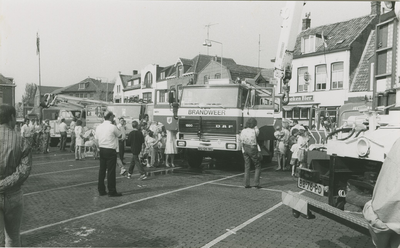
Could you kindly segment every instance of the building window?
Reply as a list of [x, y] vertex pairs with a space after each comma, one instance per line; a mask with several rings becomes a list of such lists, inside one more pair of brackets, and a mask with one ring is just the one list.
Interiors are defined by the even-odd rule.
[[343, 62], [340, 62], [332, 64], [332, 78], [331, 89], [342, 89], [343, 87], [343, 81], [344, 75], [343, 71], [344, 65], [343, 67]]
[[117, 86], [117, 93], [120, 93], [120, 87], [122, 86], [118, 85]]
[[208, 79], [209, 79], [208, 75], [205, 75], [204, 78], [204, 84], [208, 84]]
[[85, 98], [87, 98], [87, 93], [86, 93], [82, 96]]
[[315, 90], [324, 90], [326, 89], [327, 79], [327, 70], [326, 65], [317, 65], [315, 69]]
[[85, 89], [85, 83], [80, 83], [79, 85], [79, 89]]
[[298, 92], [304, 92], [308, 91], [308, 83], [304, 78], [304, 74], [308, 71], [308, 67], [300, 67], [302, 68], [298, 68], [297, 80], [298, 84]]
[[377, 76], [385, 76], [388, 74], [392, 74], [393, 56], [393, 37], [395, 37], [394, 33], [393, 22], [388, 22], [390, 23], [380, 24], [377, 28], [377, 43], [376, 47], [377, 51]]
[[152, 102], [152, 93], [150, 92], [146, 92], [148, 93], [143, 93], [143, 101], [146, 102]]
[[[303, 37], [302, 36], [301, 43], [301, 52], [304, 54], [308, 53], [315, 52], [316, 44], [316, 38], [315, 35], [311, 35]], [[317, 42], [318, 43], [320, 44], [322, 42]]]
[[221, 78], [221, 74], [220, 73], [216, 73], [214, 78], [216, 79], [220, 79]]
[[162, 90], [158, 91], [158, 103], [166, 103], [167, 101], [166, 102], [167, 98], [168, 90]]
[[165, 79], [165, 72], [161, 72], [160, 78], [161, 80]]
[[292, 119], [293, 117], [293, 110], [287, 110], [289, 111], [285, 111], [285, 118]]
[[90, 95], [90, 98], [93, 98], [94, 94], [92, 92]]
[[151, 88], [152, 86], [153, 81], [153, 77], [151, 72], [147, 72], [145, 76], [144, 83], [144, 88]]

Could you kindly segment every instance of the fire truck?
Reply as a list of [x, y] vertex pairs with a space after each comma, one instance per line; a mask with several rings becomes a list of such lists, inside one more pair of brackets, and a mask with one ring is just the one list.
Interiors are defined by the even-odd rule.
[[216, 165], [229, 165], [243, 166], [239, 135], [247, 120], [252, 117], [256, 118], [260, 132], [257, 141], [262, 149], [262, 153], [266, 161], [271, 161], [273, 155], [274, 123], [280, 114], [280, 98], [275, 97], [275, 89], [271, 87], [259, 87], [251, 82], [231, 82], [227, 79], [212, 80], [206, 85], [191, 85], [183, 86], [180, 93], [179, 99], [165, 91], [156, 91], [156, 99], [154, 111], [154, 120], [161, 122], [170, 130], [177, 130], [177, 148], [186, 150], [187, 160], [191, 168], [199, 168], [204, 157], [209, 157], [216, 160]]
[[[381, 16], [376, 26], [376, 44], [374, 69], [372, 73], [373, 77], [373, 96], [372, 103], [356, 106], [352, 109], [342, 109], [339, 113], [342, 123], [338, 128], [328, 134], [326, 142], [326, 151], [314, 152], [307, 168], [301, 168], [298, 180], [298, 187], [302, 190], [298, 193], [289, 191], [282, 193], [282, 202], [291, 208], [295, 218], [301, 216], [311, 219], [316, 218], [313, 213], [318, 213], [354, 229], [366, 235], [370, 235], [367, 222], [360, 213], [365, 203], [371, 200], [379, 174], [386, 157], [396, 140], [400, 138], [400, 119], [399, 54], [399, 19], [395, 12], [393, 2], [390, 2], [391, 8]], [[384, 60], [380, 59], [382, 55], [386, 56]], [[391, 53], [386, 53], [389, 49]]]

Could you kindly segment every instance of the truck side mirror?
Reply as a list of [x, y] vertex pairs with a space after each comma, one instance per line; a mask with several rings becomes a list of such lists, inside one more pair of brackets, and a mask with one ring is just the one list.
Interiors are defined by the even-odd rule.
[[173, 91], [170, 91], [168, 97], [169, 104], [173, 104], [175, 102], [174, 93]]

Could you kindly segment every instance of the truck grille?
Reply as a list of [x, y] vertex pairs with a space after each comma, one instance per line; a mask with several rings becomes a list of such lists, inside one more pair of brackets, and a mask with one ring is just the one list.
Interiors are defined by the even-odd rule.
[[[204, 120], [196, 119], [180, 119], [179, 122], [179, 131], [182, 132], [186, 132], [193, 133], [197, 134], [199, 131], [199, 129], [202, 134], [206, 133], [209, 134], [215, 134], [219, 135], [221, 134], [228, 135], [226, 134], [236, 135], [237, 131], [237, 127], [236, 122], [235, 120], [212, 120], [208, 119]], [[200, 120], [201, 122], [201, 128], [200, 125]]]
[[233, 136], [221, 135], [203, 134], [200, 139], [199, 138], [196, 134], [183, 134], [183, 139], [188, 140], [205, 140], [212, 142], [216, 142], [217, 141], [233, 143], [237, 142], [236, 135]]

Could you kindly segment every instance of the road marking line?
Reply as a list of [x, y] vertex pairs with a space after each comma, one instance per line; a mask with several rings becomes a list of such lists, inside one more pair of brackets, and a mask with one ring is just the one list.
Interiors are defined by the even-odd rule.
[[[228, 184], [216, 183], [209, 183], [211, 184], [224, 186], [233, 187], [243, 188], [243, 186], [235, 185]], [[267, 188], [261, 188], [257, 190], [262, 190], [275, 192], [282, 193], [282, 190], [271, 189]]]
[[[90, 184], [96, 183], [99, 181], [97, 180], [98, 181], [93, 181], [79, 184], [71, 185], [66, 186], [57, 188], [53, 188], [41, 191], [32, 192], [24, 194], [24, 196], [26, 196], [41, 193], [52, 191], [63, 189], [70, 188], [74, 187], [79, 186]], [[124, 177], [126, 176], [118, 176], [120, 177], [116, 177], [116, 179], [126, 178]], [[154, 171], [151, 173], [157, 172], [161, 172], [165, 170], [159, 170], [158, 171]], [[141, 174], [139, 174], [134, 174], [131, 176], [137, 176]], [[173, 169], [178, 169], [181, 167], [176, 167]]]
[[208, 248], [213, 246], [223, 240], [229, 236], [233, 234], [236, 234], [237, 232], [238, 231], [250, 224], [256, 220], [267, 214], [271, 212], [282, 205], [282, 202], [280, 202], [267, 210], [257, 215], [243, 223], [236, 227], [232, 229], [231, 229], [224, 234], [220, 236], [203, 246], [201, 247], [204, 248]]
[[40, 165], [51, 164], [55, 164], [61, 162], [71, 162], [76, 160], [72, 159], [73, 160], [67, 160], [57, 161], [59, 162], [55, 161], [43, 163], [33, 163], [34, 166]]
[[93, 167], [88, 167], [73, 169], [67, 170], [57, 171], [42, 173], [35, 174], [31, 174], [30, 177], [35, 176], [46, 175], [50, 174], [54, 174], [64, 172], [76, 171], [81, 170], [96, 168], [100, 167], [98, 166], [91, 166]]
[[222, 178], [205, 182], [198, 184], [170, 191], [152, 196], [137, 200], [129, 202], [112, 207], [104, 209], [98, 211], [83, 215], [72, 218], [58, 222], [46, 225], [36, 228], [21, 232], [22, 235], [47, 228], [55, 226], [69, 222], [87, 217], [105, 212], [111, 210], [112, 210], [136, 203], [144, 201], [149, 200], [163, 196], [178, 192], [197, 187], [211, 183], [220, 181], [239, 176], [243, 175], [245, 173], [241, 173], [239, 174], [238, 174]]

